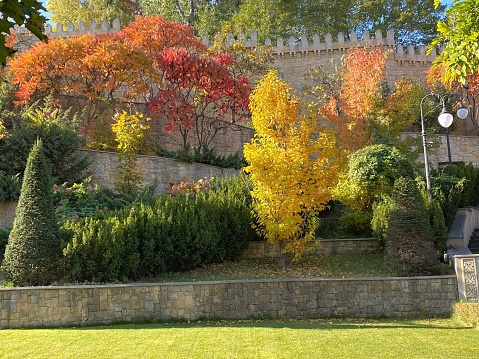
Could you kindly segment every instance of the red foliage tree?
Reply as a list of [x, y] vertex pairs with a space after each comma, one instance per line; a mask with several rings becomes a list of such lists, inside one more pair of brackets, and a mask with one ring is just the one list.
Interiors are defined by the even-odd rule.
[[208, 146], [218, 131], [249, 116], [248, 103], [251, 90], [247, 77], [243, 75], [235, 76], [229, 68], [233, 63], [231, 57], [226, 54], [213, 55], [199, 54], [183, 48], [170, 48], [165, 50], [156, 59], [156, 65], [164, 75], [163, 81], [164, 86], [153, 100], [149, 102], [151, 112], [157, 116], [167, 119], [166, 128], [168, 132], [172, 132], [177, 128], [181, 134], [184, 148], [188, 143], [188, 135], [193, 129], [197, 142], [197, 149], [201, 150], [202, 145]]

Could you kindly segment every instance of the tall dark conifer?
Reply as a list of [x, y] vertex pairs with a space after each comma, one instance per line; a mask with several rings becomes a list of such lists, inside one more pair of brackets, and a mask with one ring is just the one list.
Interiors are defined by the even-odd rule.
[[6, 247], [3, 268], [7, 278], [12, 281], [15, 286], [42, 285], [48, 285], [56, 278], [59, 260], [60, 248], [58, 228], [53, 203], [51, 185], [51, 178], [43, 151], [43, 146], [41, 140], [37, 140], [30, 153], [27, 162], [20, 196], [16, 211], [16, 215], [11, 233]]
[[424, 202], [414, 179], [401, 177], [395, 181], [392, 197], [393, 204], [389, 214], [387, 241], [386, 246], [386, 265], [397, 275], [404, 275], [406, 276], [435, 274], [438, 262], [433, 239], [433, 234]]

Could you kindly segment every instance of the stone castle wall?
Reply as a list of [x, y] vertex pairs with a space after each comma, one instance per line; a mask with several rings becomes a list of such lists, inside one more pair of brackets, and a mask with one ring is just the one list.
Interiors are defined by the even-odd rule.
[[[450, 135], [451, 162], [462, 162], [466, 164], [470, 163], [479, 168], [479, 136], [466, 136]], [[440, 143], [439, 147], [435, 149], [429, 148], [428, 151], [429, 161], [431, 166], [436, 169], [441, 167], [448, 163], [448, 159], [447, 140], [446, 135], [437, 135]], [[421, 136], [417, 133], [404, 133], [403, 136]], [[419, 162], [424, 163], [423, 155], [421, 154], [418, 159]]]
[[[245, 143], [249, 142], [254, 135], [254, 129], [246, 126], [240, 123], [229, 123], [225, 121], [218, 121], [218, 130], [208, 147], [214, 149], [218, 155], [231, 155], [237, 152], [241, 154]], [[154, 118], [148, 124], [150, 127], [146, 133], [148, 143], [153, 146], [159, 146], [169, 151], [175, 151], [183, 147], [183, 139], [178, 131], [173, 131], [171, 134], [164, 130], [167, 120]], [[84, 107], [88, 105], [87, 100], [71, 96], [58, 96], [64, 108], [71, 108], [71, 114], [81, 114]], [[105, 120], [103, 126], [111, 126], [113, 123], [113, 117], [116, 113], [120, 113], [124, 110], [129, 112], [129, 108], [124, 104], [118, 103], [112, 105], [103, 112], [102, 116]], [[129, 103], [135, 111], [149, 115], [148, 105], [145, 103]], [[194, 146], [198, 143], [195, 132], [191, 130], [188, 135], [187, 141]], [[98, 109], [102, 109], [102, 104], [95, 103]]]
[[[402, 76], [424, 79], [424, 75], [436, 57], [436, 50], [427, 55], [425, 46], [415, 47], [411, 45], [405, 48], [401, 45], [395, 43], [394, 30], [390, 29], [385, 35], [379, 29], [372, 35], [368, 30], [358, 34], [354, 31], [349, 34], [339, 33], [333, 40], [333, 35], [329, 33], [324, 35], [315, 34], [310, 42], [304, 35], [300, 40], [293, 37], [286, 39], [279, 38], [274, 42], [267, 38], [263, 45], [257, 41], [258, 33], [253, 31], [248, 37], [244, 34], [240, 35], [246, 47], [254, 49], [261, 45], [271, 46], [275, 60], [273, 66], [278, 68], [286, 81], [292, 84], [294, 88], [301, 89], [304, 85], [304, 75], [307, 70], [318, 67], [321, 63], [327, 69], [333, 59], [339, 60], [349, 49], [360, 45], [373, 44], [380, 44], [384, 49], [390, 51], [386, 63], [387, 79], [391, 81]], [[75, 36], [79, 34], [106, 34], [118, 32], [120, 28], [120, 19], [116, 19], [110, 24], [105, 20], [98, 24], [93, 20], [90, 25], [80, 22], [77, 28], [73, 23], [69, 23], [65, 29], [62, 24], [57, 24], [55, 28], [48, 24], [45, 28], [46, 35], [50, 38], [62, 38]], [[30, 36], [29, 41], [19, 41], [21, 49], [25, 49], [38, 40]], [[29, 31], [23, 28], [17, 28], [17, 34], [21, 37], [29, 37]], [[210, 40], [207, 36], [203, 36], [203, 43], [210, 46]]]
[[217, 318], [240, 319], [264, 317], [301, 319], [338, 316], [349, 317], [402, 317], [450, 315], [452, 304], [458, 301], [457, 279], [453, 276], [433, 277], [334, 279], [290, 279], [173, 283], [48, 287], [0, 288], [0, 328], [88, 325], [100, 323], [127, 322], [150, 320], [195, 320], [203, 318]]
[[[323, 36], [315, 34], [311, 43], [304, 35], [301, 39], [289, 38], [286, 45], [284, 39], [280, 38], [274, 44], [270, 39], [266, 39], [264, 45], [270, 45], [275, 59], [273, 66], [278, 68], [284, 79], [299, 91], [305, 86], [304, 76], [307, 71], [321, 65], [327, 70], [333, 70], [332, 61], [336, 60], [338, 66], [342, 57], [350, 48], [372, 44], [379, 44], [389, 53], [386, 62], [386, 79], [390, 82], [403, 76], [410, 77], [424, 81], [426, 72], [436, 57], [435, 49], [427, 56], [425, 46], [415, 47], [411, 45], [406, 48], [395, 43], [394, 30], [389, 30], [384, 38], [381, 31], [377, 30], [372, 37], [368, 30], [360, 34], [353, 32], [347, 36], [340, 32], [334, 42], [331, 33]], [[259, 44], [257, 40], [257, 33], [253, 32], [248, 39], [243, 33], [242, 36], [245, 46], [249, 48], [257, 48]], [[210, 39], [206, 36], [202, 39], [206, 45], [210, 45]]]
[[[274, 59], [272, 66], [277, 67], [282, 77], [296, 89], [302, 91], [307, 85], [304, 77], [306, 72], [319, 66], [323, 66], [326, 72], [334, 70], [332, 60], [340, 66], [340, 60], [349, 49], [357, 46], [369, 44], [380, 44], [388, 53], [386, 61], [386, 79], [391, 83], [396, 79], [403, 77], [413, 78], [425, 84], [425, 74], [436, 58], [435, 49], [427, 56], [425, 46], [415, 47], [411, 45], [405, 48], [401, 45], [395, 43], [394, 30], [390, 30], [385, 34], [378, 30], [372, 35], [367, 30], [360, 34], [353, 32], [349, 34], [338, 33], [333, 39], [332, 34], [320, 35], [314, 35], [311, 41], [304, 36], [299, 39], [293, 38], [285, 39], [279, 38], [274, 42], [269, 39], [265, 40], [264, 45], [271, 46]], [[47, 24], [45, 31], [49, 38], [64, 38], [86, 33], [99, 34], [117, 33], [120, 29], [120, 21], [116, 18], [111, 24], [104, 20], [99, 24], [93, 21], [89, 26], [82, 21], [77, 28], [70, 22], [66, 28], [58, 23], [55, 29]], [[243, 144], [252, 137], [252, 131], [246, 127], [236, 126], [227, 129], [220, 133], [211, 147], [215, 147], [219, 154], [229, 154], [242, 150]], [[159, 124], [157, 133], [161, 145], [167, 149], [177, 149], [180, 138], [162, 133], [163, 124]], [[470, 118], [468, 120], [455, 123], [452, 130], [454, 134], [467, 135], [475, 132], [475, 127]], [[257, 40], [258, 35], [255, 31], [248, 35], [240, 34], [246, 47], [254, 49], [261, 45]], [[20, 41], [22, 48], [30, 47], [33, 40], [30, 35], [30, 41]], [[18, 31], [19, 37], [27, 36], [28, 30], [19, 27]], [[207, 45], [211, 45], [210, 39], [205, 35], [202, 42]], [[197, 142], [193, 139], [191, 143]]]

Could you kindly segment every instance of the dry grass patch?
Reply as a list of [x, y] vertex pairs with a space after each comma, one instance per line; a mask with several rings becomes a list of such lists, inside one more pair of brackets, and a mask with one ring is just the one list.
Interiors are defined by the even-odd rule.
[[298, 263], [291, 263], [289, 267], [285, 270], [281, 270], [279, 263], [279, 259], [275, 258], [251, 259], [245, 259], [232, 262], [227, 262], [220, 264], [213, 264], [182, 273], [170, 273], [154, 278], [150, 278], [145, 280], [164, 282], [171, 281], [176, 282], [230, 280], [253, 279], [298, 278], [346, 278], [379, 277], [388, 276], [388, 272], [384, 265], [383, 254], [339, 254], [338, 255], [316, 256], [306, 256]]

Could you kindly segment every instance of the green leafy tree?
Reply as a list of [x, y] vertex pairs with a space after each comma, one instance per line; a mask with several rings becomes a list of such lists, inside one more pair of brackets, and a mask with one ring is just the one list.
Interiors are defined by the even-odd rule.
[[47, 5], [48, 10], [51, 14], [50, 20], [56, 23], [62, 23], [65, 27], [70, 21], [77, 26], [83, 20], [88, 28], [91, 21], [95, 21], [99, 24], [102, 20], [106, 20], [111, 23], [114, 18], [119, 18], [122, 25], [125, 25], [134, 19], [135, 14], [139, 13], [140, 9], [138, 3], [134, 1], [120, 0], [48, 0]]
[[16, 215], [5, 253], [3, 268], [8, 279], [12, 281], [15, 286], [42, 285], [49, 285], [56, 278], [60, 254], [60, 248], [59, 235], [52, 197], [51, 178], [43, 152], [42, 142], [39, 140], [33, 147], [28, 158], [20, 196], [16, 211]]
[[440, 5], [436, 7], [433, 0], [360, 0], [356, 11], [351, 12], [352, 23], [355, 30], [360, 31], [364, 30], [375, 31], [378, 29], [384, 34], [391, 29], [395, 29], [396, 42], [404, 45], [413, 44], [418, 45], [431, 43], [436, 34], [436, 25], [438, 21], [443, 20], [444, 16], [445, 5]]
[[392, 272], [397, 275], [424, 275], [435, 274], [438, 262], [435, 248], [433, 240], [433, 234], [424, 201], [419, 191], [416, 181], [410, 178], [399, 177], [395, 182], [392, 194], [392, 206], [389, 213], [388, 228], [385, 256], [385, 262]]
[[352, 208], [362, 211], [371, 211], [374, 203], [378, 201], [383, 197], [391, 194], [396, 180], [401, 177], [414, 178], [415, 172], [414, 165], [395, 148], [385, 145], [372, 145], [357, 151], [349, 156], [348, 169], [342, 176], [333, 193], [335, 198]]
[[5, 46], [6, 36], [15, 25], [24, 26], [40, 39], [46, 41], [46, 36], [43, 32], [43, 26], [47, 19], [40, 13], [45, 10], [45, 9], [40, 1], [36, 0], [2, 0], [0, 3], [0, 64], [5, 64], [6, 58], [14, 53], [13, 48]]
[[294, 25], [296, 2], [292, 1], [258, 0], [244, 0], [240, 6], [238, 12], [234, 14], [231, 20], [234, 27], [238, 30], [244, 30], [247, 34], [254, 30], [258, 32], [261, 42], [266, 38], [276, 39], [278, 37], [288, 38], [290, 36], [298, 35], [296, 26]]
[[4, 136], [0, 136], [0, 170], [8, 176], [13, 176], [19, 174], [22, 178], [30, 150], [38, 137], [42, 140], [45, 155], [53, 177], [58, 181], [72, 183], [81, 179], [88, 164], [88, 158], [79, 156], [77, 150], [82, 144], [82, 139], [77, 133], [78, 124], [75, 116], [71, 117], [68, 110], [64, 111], [51, 97], [46, 97], [43, 101], [24, 107], [20, 111], [17, 107], [10, 111], [5, 111], [0, 117], [0, 123], [5, 123], [5, 129]]
[[233, 14], [237, 12], [242, 0], [217, 0], [213, 1], [203, 0], [177, 0], [173, 1], [167, 0], [142, 0], [141, 5], [144, 15], [160, 15], [169, 20], [187, 24], [194, 27], [197, 34], [202, 35], [207, 34], [211, 36], [219, 32], [223, 25], [229, 23]]
[[373, 32], [379, 29], [385, 34], [389, 29], [395, 29], [397, 42], [406, 45], [411, 43], [418, 44], [429, 44], [435, 34], [436, 23], [443, 18], [443, 12], [446, 6], [441, 5], [435, 9], [433, 0], [421, 0], [417, 1], [405, 0], [346, 0], [335, 2], [324, 0], [293, 1], [287, 0], [277, 1], [273, 0], [244, 0], [232, 18], [232, 23], [237, 27], [243, 28], [247, 32], [254, 30], [259, 31], [262, 39], [267, 37], [275, 38], [280, 36], [287, 39], [291, 36], [305, 34], [311, 38], [314, 33], [322, 34], [331, 33], [335, 36], [339, 31], [347, 34], [354, 30], [360, 32], [367, 30]]
[[[385, 34], [389, 29], [396, 29], [396, 37], [401, 44], [428, 44], [435, 34], [436, 23], [443, 18], [444, 6], [434, 7], [433, 0], [421, 0], [417, 1], [405, 0], [345, 0], [338, 2], [323, 0], [218, 0], [214, 1], [202, 0], [143, 0], [136, 3], [136, 9], [147, 15], [160, 15], [169, 20], [179, 22], [194, 27], [196, 35], [215, 35], [223, 28], [233, 26], [236, 32], [243, 30], [247, 33], [253, 30], [258, 31], [261, 41], [268, 37], [274, 39], [281, 37], [287, 39], [291, 36], [298, 37], [304, 34], [310, 38], [316, 33], [321, 34], [342, 32], [346, 34], [354, 30], [359, 31], [367, 30], [372, 31], [379, 29]], [[105, 3], [111, 7], [128, 1], [122, 0], [103, 0], [98, 2], [74, 0], [65, 1], [51, 0], [49, 2], [68, 3], [75, 3], [75, 8], [64, 12], [66, 18], [76, 16], [78, 3], [84, 3], [81, 10], [93, 13]], [[52, 10], [52, 18], [56, 19], [56, 13]]]
[[[445, 68], [445, 73], [444, 80], [449, 83], [456, 81], [465, 84], [469, 79], [470, 75], [479, 75], [479, 23], [477, 20], [479, 17], [479, 7], [476, 0], [453, 0], [452, 6], [446, 11], [447, 20], [437, 23], [437, 29], [438, 33], [429, 50], [438, 45], [444, 47], [435, 61], [436, 65], [442, 63]], [[439, 0], [435, 0], [435, 4], [439, 6]]]

